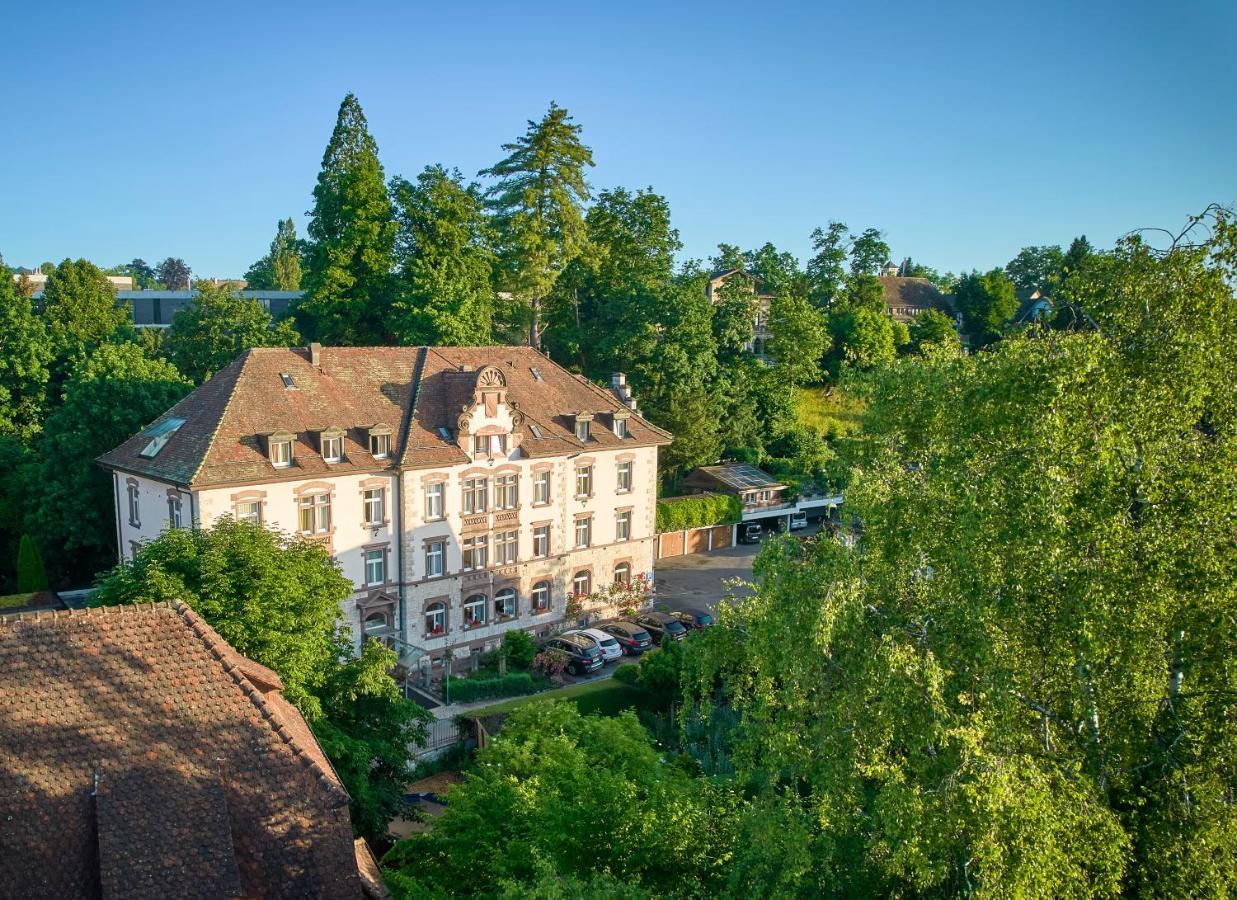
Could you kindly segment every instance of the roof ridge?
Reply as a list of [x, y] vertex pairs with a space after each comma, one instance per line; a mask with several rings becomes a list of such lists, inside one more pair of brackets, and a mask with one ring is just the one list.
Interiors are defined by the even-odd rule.
[[138, 610], [143, 612], [160, 609], [174, 609], [172, 601], [156, 601], [147, 603], [125, 604], [116, 604], [52, 610], [42, 609], [23, 611], [0, 616], [0, 626], [20, 621], [61, 618], [89, 618], [95, 616], [130, 614], [126, 611]]
[[[253, 353], [254, 348], [248, 348], [240, 355], [240, 364], [237, 368], [226, 400], [212, 428], [210, 436], [199, 458], [197, 465], [187, 480], [187, 485], [192, 486], [204, 467], [213, 449], [215, 441], [228, 413], [247, 364]], [[276, 349], [291, 349], [289, 348], [272, 348]]]
[[[183, 601], [178, 600], [171, 604], [189, 630], [203, 645], [225, 673], [229, 675], [254, 706], [277, 738], [292, 749], [294, 758], [301, 762], [338, 805], [348, 804], [351, 798], [338, 779], [337, 773], [328, 773], [295, 738], [281, 715], [238, 665], [227, 657], [226, 648], [246, 659], [242, 654], [225, 641], [212, 626]], [[317, 741], [310, 730], [311, 739]]]

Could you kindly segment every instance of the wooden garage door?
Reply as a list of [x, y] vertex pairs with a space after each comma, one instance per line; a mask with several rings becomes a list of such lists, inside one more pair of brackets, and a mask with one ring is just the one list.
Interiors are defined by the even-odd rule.
[[709, 533], [711, 529], [707, 528], [700, 528], [689, 531], [687, 553], [701, 553], [708, 552], [709, 548]]
[[731, 526], [717, 526], [713, 528], [713, 549], [717, 550], [731, 546], [731, 538], [733, 530]]
[[676, 531], [661, 534], [659, 542], [659, 558], [664, 558], [682, 555], [684, 551], [683, 532]]

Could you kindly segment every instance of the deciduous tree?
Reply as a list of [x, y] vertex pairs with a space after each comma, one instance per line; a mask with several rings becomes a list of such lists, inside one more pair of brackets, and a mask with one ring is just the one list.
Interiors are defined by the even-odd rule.
[[250, 266], [245, 276], [248, 288], [256, 290], [295, 291], [300, 289], [302, 277], [302, 257], [304, 253], [304, 243], [297, 237], [294, 220], [289, 218], [279, 221], [276, 235], [267, 254]]
[[962, 315], [964, 330], [980, 345], [992, 342], [1000, 336], [1003, 327], [1018, 309], [1018, 302], [1013, 284], [1002, 269], [994, 269], [985, 274], [973, 273], [963, 277], [956, 286], [954, 294], [956, 304]]
[[1061, 274], [1064, 264], [1065, 257], [1060, 246], [1056, 245], [1026, 246], [1005, 266], [1005, 272], [1017, 289], [1027, 291], [1048, 291]]
[[132, 334], [131, 315], [127, 306], [117, 307], [115, 289], [97, 266], [85, 260], [74, 261], [66, 259], [50, 273], [38, 309], [47, 327], [54, 355], [51, 367], [53, 393], [58, 393], [73, 367], [95, 347], [118, 336]]
[[951, 319], [941, 311], [929, 309], [919, 315], [910, 327], [911, 350], [922, 353], [930, 346], [938, 346], [956, 350], [960, 348], [960, 339]]
[[163, 345], [163, 351], [182, 373], [200, 384], [245, 350], [255, 347], [284, 347], [297, 345], [301, 338], [289, 320], [273, 323], [270, 315], [257, 299], [244, 296], [226, 287], [202, 286], [190, 304], [175, 314]]
[[18, 292], [10, 271], [0, 265], [0, 432], [28, 438], [41, 427], [44, 414], [50, 365], [53, 354], [51, 341], [42, 318], [35, 312], [31, 299]]
[[823, 315], [803, 296], [791, 293], [775, 295], [770, 305], [769, 329], [770, 335], [766, 349], [771, 358], [783, 369], [789, 381], [795, 384], [806, 384], [819, 381], [821, 377], [821, 362], [830, 345], [831, 340]]
[[191, 270], [184, 260], [179, 258], [168, 257], [156, 266], [154, 272], [156, 280], [163, 285], [166, 290], [177, 291], [184, 291], [190, 289]]

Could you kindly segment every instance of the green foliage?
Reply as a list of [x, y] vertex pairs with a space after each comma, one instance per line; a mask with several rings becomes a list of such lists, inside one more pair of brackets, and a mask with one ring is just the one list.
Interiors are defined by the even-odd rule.
[[179, 291], [185, 291], [190, 289], [191, 283], [191, 271], [189, 266], [180, 258], [167, 257], [153, 269], [155, 278], [166, 290]]
[[[30, 470], [31, 450], [25, 442], [12, 435], [0, 434], [0, 559], [16, 560], [20, 545], [20, 540], [26, 528], [26, 512], [29, 504], [27, 476]], [[16, 589], [15, 570], [3, 565], [0, 569], [0, 593]]]
[[818, 309], [825, 309], [840, 293], [846, 277], [847, 237], [849, 230], [845, 224], [832, 220], [826, 229], [815, 228], [811, 236], [813, 255], [807, 264], [806, 271], [811, 301]]
[[960, 339], [951, 319], [941, 311], [929, 309], [920, 314], [910, 328], [911, 350], [923, 354], [929, 346], [939, 347], [957, 352], [960, 348]]
[[40, 429], [45, 410], [49, 368], [53, 355], [53, 347], [42, 317], [37, 315], [29, 298], [17, 290], [9, 269], [0, 264], [0, 433], [14, 434], [26, 440]]
[[130, 262], [120, 267], [123, 273], [133, 278], [135, 288], [140, 290], [151, 289], [155, 284], [155, 273], [153, 268], [140, 258], [136, 258]]
[[1065, 256], [1060, 246], [1056, 245], [1024, 247], [1005, 267], [1006, 274], [1018, 290], [1031, 291], [1037, 290], [1048, 291], [1059, 277], [1065, 264]]
[[583, 207], [591, 195], [584, 170], [594, 165], [591, 150], [578, 139], [581, 129], [565, 109], [553, 103], [540, 122], [529, 121], [525, 135], [502, 147], [509, 155], [480, 174], [497, 180], [484, 194], [501, 238], [502, 281], [529, 306], [529, 345], [539, 348], [542, 330], [541, 309], [563, 271], [586, 248], [587, 234]]
[[703, 896], [718, 883], [718, 873], [732, 846], [731, 793], [660, 759], [648, 735], [631, 712], [612, 718], [582, 716], [568, 703], [532, 702], [512, 712], [501, 732], [479, 755], [472, 776], [452, 790], [449, 806], [431, 831], [398, 843], [382, 860], [396, 891], [433, 890], [446, 885], [460, 895], [493, 895], [504, 888], [513, 896], [562, 896], [568, 885], [587, 885], [586, 892], [567, 896], [622, 896], [620, 884], [662, 895]]
[[307, 293], [295, 311], [302, 333], [328, 344], [371, 345], [388, 343], [396, 226], [376, 146], [357, 98], [349, 92], [341, 104], [334, 129], [323, 156], [308, 227], [309, 241], [305, 262], [304, 287]]
[[24, 593], [29, 593], [47, 590], [49, 585], [43, 561], [36, 545], [29, 535], [22, 535], [17, 558], [17, 591]]
[[658, 532], [675, 531], [715, 525], [737, 523], [742, 518], [742, 506], [736, 496], [718, 494], [699, 494], [689, 496], [658, 499], [656, 509], [656, 528]]
[[791, 294], [778, 294], [771, 300], [769, 326], [771, 334], [765, 349], [782, 370], [789, 381], [798, 385], [816, 382], [821, 378], [821, 361], [829, 347], [831, 339], [823, 316], [804, 296]]
[[855, 276], [876, 276], [890, 259], [891, 251], [889, 246], [883, 239], [882, 233], [877, 228], [868, 228], [850, 244], [850, 275]]
[[714, 337], [719, 355], [724, 357], [737, 355], [752, 343], [754, 331], [754, 320], [757, 309], [756, 289], [754, 279], [745, 275], [735, 275], [725, 281], [715, 294], [714, 307], [712, 320]]
[[893, 322], [883, 310], [876, 310], [867, 304], [859, 307], [840, 311], [831, 317], [829, 324], [833, 339], [833, 348], [827, 360], [829, 371], [836, 377], [844, 364], [860, 370], [870, 369], [894, 359], [895, 347]]
[[302, 257], [305, 251], [303, 242], [298, 239], [293, 219], [279, 220], [276, 236], [273, 240], [268, 254], [252, 264], [244, 276], [249, 290], [296, 291], [300, 289], [302, 277]]
[[391, 323], [396, 342], [407, 345], [482, 345], [492, 343], [494, 253], [491, 248], [494, 239], [477, 185], [464, 185], [459, 171], [449, 172], [441, 166], [429, 166], [417, 178], [415, 183], [396, 177], [389, 185], [399, 229], [396, 240], [396, 260], [399, 270]]
[[132, 330], [130, 313], [127, 308], [116, 306], [116, 291], [99, 268], [86, 260], [73, 261], [66, 259], [49, 274], [38, 310], [47, 328], [53, 356], [51, 368], [53, 396], [71, 376], [72, 371], [93, 348], [122, 334], [130, 334]]
[[190, 304], [177, 312], [167, 333], [162, 349], [181, 372], [200, 384], [231, 362], [244, 351], [254, 347], [288, 347], [300, 343], [300, 336], [290, 321], [272, 322], [271, 316], [257, 299], [243, 296], [227, 287], [215, 287], [203, 285]]
[[628, 685], [636, 685], [639, 675], [639, 669], [637, 664], [629, 663], [625, 663], [618, 666], [615, 670], [612, 677], [621, 683]]
[[1000, 336], [1002, 328], [1018, 309], [1018, 302], [1013, 284], [1001, 269], [994, 269], [985, 274], [972, 273], [963, 277], [955, 288], [955, 301], [963, 319], [964, 331], [969, 334], [981, 345], [992, 342]]
[[536, 654], [537, 648], [536, 642], [532, 635], [522, 630], [510, 630], [505, 633], [503, 639], [503, 648], [509, 665], [518, 669], [525, 670], [529, 669]]
[[762, 786], [756, 802], [778, 831], [742, 832], [733, 872], [745, 879], [777, 870], [783, 895], [1223, 896], [1233, 882], [1237, 817], [1233, 811], [1232, 644], [1234, 557], [1226, 520], [1232, 505], [1237, 317], [1231, 286], [1237, 271], [1237, 231], [1223, 214], [1207, 222], [1215, 238], [1157, 254], [1135, 238], [1092, 260], [1066, 283], [1090, 329], [1013, 336], [984, 354], [906, 357], [871, 373], [862, 382], [870, 404], [846, 504], [864, 523], [859, 553], [831, 540], [768, 543], [756, 562], [757, 594], [722, 610], [721, 623], [685, 646], [684, 677], [707, 711], [720, 694], [742, 717], [731, 746], [739, 777]]
[[191, 384], [167, 361], [148, 358], [135, 343], [99, 345], [72, 375], [65, 387], [63, 403], [48, 416], [43, 432], [33, 445], [32, 462], [27, 471], [27, 528], [39, 546], [58, 550], [47, 562], [55, 583], [61, 583], [66, 579], [88, 579], [117, 559], [113, 477], [94, 463], [98, 457], [122, 443], [172, 406], [190, 390]]
[[638, 685], [659, 698], [667, 700], [679, 697], [682, 693], [681, 681], [684, 651], [684, 643], [666, 635], [662, 640], [659, 648], [646, 653], [640, 658], [636, 681]]
[[538, 682], [529, 672], [517, 672], [493, 678], [463, 678], [450, 676], [449, 695], [453, 703], [468, 703], [480, 700], [504, 697], [521, 696], [541, 690], [545, 682]]

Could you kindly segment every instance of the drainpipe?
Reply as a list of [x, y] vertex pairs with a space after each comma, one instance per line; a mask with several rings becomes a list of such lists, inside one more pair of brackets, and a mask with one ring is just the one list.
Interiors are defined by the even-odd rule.
[[402, 481], [403, 473], [397, 469], [393, 483], [393, 494], [392, 511], [395, 539], [396, 572], [398, 573], [397, 588], [397, 610], [398, 632], [401, 641], [406, 641], [407, 637], [405, 626], [405, 603], [406, 581], [403, 563], [404, 551], [402, 521]]
[[124, 557], [123, 548], [123, 528], [121, 522], [121, 510], [119, 496], [118, 470], [113, 469], [114, 504], [116, 523], [116, 530], [118, 561], [123, 561]]

